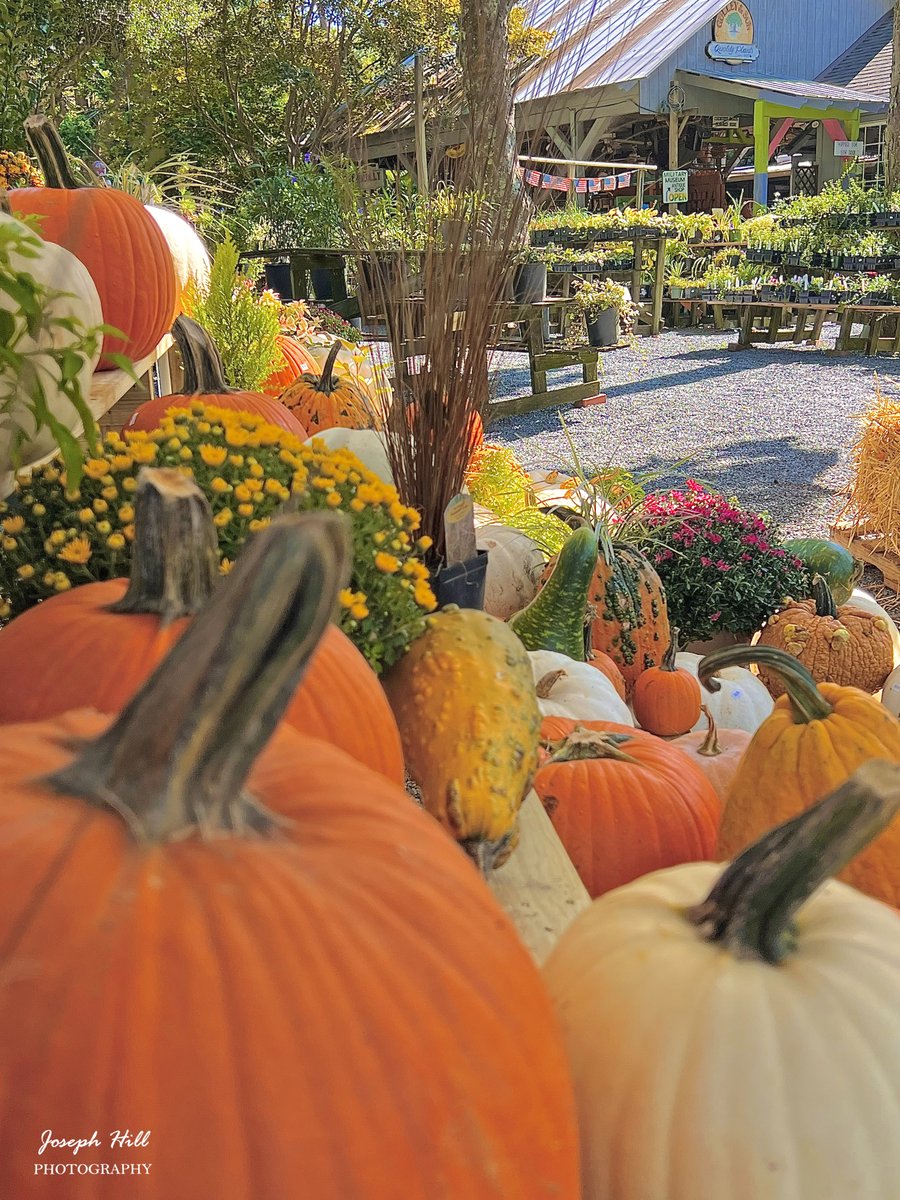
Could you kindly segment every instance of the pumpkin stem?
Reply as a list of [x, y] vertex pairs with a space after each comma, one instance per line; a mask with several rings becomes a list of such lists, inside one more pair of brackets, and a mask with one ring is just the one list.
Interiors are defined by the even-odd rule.
[[817, 575], [813, 578], [812, 593], [815, 604], [816, 616], [821, 617], [827, 617], [838, 619], [838, 613], [831, 590], [823, 576]]
[[628, 735], [593, 731], [578, 725], [564, 740], [554, 743], [544, 743], [552, 753], [544, 765], [587, 760], [612, 759], [617, 761], [638, 764], [638, 760], [618, 748], [631, 740]]
[[335, 389], [335, 382], [333, 376], [333, 371], [341, 346], [340, 340], [336, 339], [332, 345], [322, 370], [321, 375], [315, 387], [316, 391], [329, 396]]
[[679, 631], [677, 627], [672, 626], [670, 630], [670, 643], [660, 663], [660, 669], [670, 672], [674, 672], [678, 669], [676, 662], [676, 656], [679, 651], [679, 646], [678, 641]]
[[194, 615], [208, 599], [218, 578], [217, 536], [209, 503], [192, 478], [170, 468], [143, 468], [139, 475], [135, 499], [135, 532], [128, 589], [122, 599], [108, 607], [114, 613], [157, 614], [163, 627], [179, 618]]
[[182, 360], [184, 372], [183, 395], [217, 395], [228, 394], [234, 391], [227, 383], [223, 361], [214, 340], [198, 322], [182, 314], [177, 318], [172, 327], [172, 334]]
[[77, 189], [83, 186], [76, 177], [64, 145], [54, 125], [45, 115], [33, 114], [25, 118], [24, 125], [26, 137], [40, 166], [47, 188], [71, 190]]
[[242, 790], [254, 762], [275, 730], [332, 615], [338, 591], [349, 574], [349, 537], [343, 517], [332, 512], [282, 517], [250, 540], [232, 572], [225, 577], [165, 660], [106, 732], [79, 749], [71, 763], [45, 780], [49, 786], [118, 812], [128, 823], [137, 840], [156, 842], [194, 833], [271, 831], [277, 821]]
[[708, 728], [705, 740], [697, 751], [698, 754], [705, 757], [716, 757], [720, 756], [722, 752], [717, 735], [717, 727], [711, 710], [705, 705], [701, 705], [701, 711], [707, 719], [708, 723]]
[[753, 646], [734, 646], [715, 651], [702, 659], [698, 666], [698, 674], [701, 684], [713, 693], [721, 689], [721, 682], [713, 677], [717, 671], [733, 666], [746, 666], [756, 662], [775, 671], [782, 679], [792, 708], [795, 724], [802, 724], [826, 718], [833, 712], [832, 707], [819, 691], [811, 674], [796, 658], [779, 648], [757, 644]]
[[568, 673], [565, 669], [558, 669], [547, 673], [536, 683], [536, 694], [539, 699], [549, 699], [553, 689], [560, 679], [565, 677]]
[[720, 944], [738, 958], [757, 959], [776, 965], [794, 949], [793, 918], [802, 905], [821, 885], [841, 870], [871, 841], [885, 829], [900, 809], [900, 770], [897, 765], [873, 759], [855, 772], [843, 786], [789, 821], [766, 833], [727, 867], [704, 902], [688, 910], [687, 917], [707, 940]]

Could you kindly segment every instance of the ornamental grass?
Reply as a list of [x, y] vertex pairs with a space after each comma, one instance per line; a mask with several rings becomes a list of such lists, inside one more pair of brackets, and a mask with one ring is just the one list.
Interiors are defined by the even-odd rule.
[[900, 553], [900, 402], [885, 395], [876, 382], [876, 401], [861, 418], [862, 429], [852, 451], [855, 471], [847, 506], [841, 516], [850, 516], [855, 534], [878, 532], [892, 552]]
[[431, 543], [418, 535], [419, 514], [400, 503], [396, 490], [375, 476], [348, 450], [330, 450], [321, 440], [309, 445], [257, 416], [192, 402], [186, 408], [169, 410], [157, 430], [111, 433], [103, 439], [100, 455], [87, 459], [77, 490], [68, 490], [64, 465], [59, 458], [18, 482], [15, 494], [0, 509], [0, 616], [8, 618], [57, 593], [80, 584], [128, 575], [134, 528], [133, 498], [140, 469], [146, 465], [177, 468], [193, 476], [210, 501], [217, 530], [221, 573], [227, 573], [246, 538], [269, 523], [288, 499], [300, 510], [335, 508], [350, 515], [354, 556], [350, 586], [341, 592], [338, 623], [377, 671], [391, 665], [424, 628], [424, 615], [436, 606], [422, 555]]

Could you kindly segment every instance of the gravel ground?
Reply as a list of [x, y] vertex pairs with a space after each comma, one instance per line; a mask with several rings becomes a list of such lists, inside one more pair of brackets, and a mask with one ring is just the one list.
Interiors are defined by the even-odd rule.
[[[693, 476], [776, 518], [787, 536], [822, 536], [842, 507], [841, 492], [849, 477], [851, 447], [857, 430], [854, 416], [864, 410], [872, 396], [875, 370], [888, 391], [900, 393], [900, 360], [851, 357], [833, 358], [811, 348], [781, 345], [731, 353], [726, 347], [735, 340], [735, 333], [676, 331], [638, 340], [628, 348], [600, 355], [600, 389], [607, 394], [607, 404], [580, 409], [569, 406], [495, 420], [490, 426], [489, 441], [514, 447], [523, 464], [530, 469], [566, 469], [572, 455], [559, 419], [562, 414], [584, 465], [614, 463], [657, 476], [653, 487], [674, 486]], [[527, 354], [505, 352], [494, 359], [494, 394], [498, 399], [529, 393]], [[580, 367], [553, 372], [551, 382], [556, 386], [581, 380]]]

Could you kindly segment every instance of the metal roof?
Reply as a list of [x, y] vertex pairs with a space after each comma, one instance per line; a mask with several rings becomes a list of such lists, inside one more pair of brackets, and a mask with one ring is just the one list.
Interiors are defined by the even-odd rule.
[[894, 14], [889, 10], [819, 76], [821, 80], [847, 87], [857, 88], [877, 95], [886, 102], [889, 97], [893, 58], [892, 30]]
[[526, 7], [529, 24], [556, 34], [549, 53], [522, 78], [516, 93], [517, 102], [551, 96], [558, 93], [638, 80], [650, 74], [667, 59], [722, 8], [722, 0], [528, 0]]
[[692, 77], [717, 90], [734, 92], [740, 95], [763, 91], [806, 99], [848, 103], [855, 107], [882, 107], [885, 101], [878, 95], [821, 81], [799, 81], [768, 78], [752, 78], [743, 76], [732, 79], [725, 79], [720, 76], [708, 75], [698, 72], [680, 69], [679, 74]]

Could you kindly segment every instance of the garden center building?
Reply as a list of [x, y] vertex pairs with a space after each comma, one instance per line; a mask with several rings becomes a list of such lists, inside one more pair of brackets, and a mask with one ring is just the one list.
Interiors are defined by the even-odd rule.
[[[604, 174], [587, 163], [649, 163], [658, 169], [689, 167], [695, 207], [705, 207], [702, 186], [716, 175], [729, 189], [765, 203], [777, 192], [815, 191], [842, 172], [844, 155], [861, 147], [840, 144], [864, 142], [866, 176], [876, 178], [890, 82], [892, 6], [889, 0], [857, 0], [830, 5], [825, 19], [822, 0], [621, 0], [530, 0], [527, 17], [534, 26], [555, 33], [548, 55], [521, 72], [516, 83], [516, 120], [522, 154], [532, 161], [545, 186], [564, 192], [557, 179]], [[432, 178], [447, 169], [446, 153], [461, 154], [462, 125], [445, 81], [435, 90], [427, 136]], [[366, 153], [370, 163], [413, 165], [413, 113], [411, 105], [397, 109], [366, 140]], [[715, 203], [715, 186], [707, 198]]]

